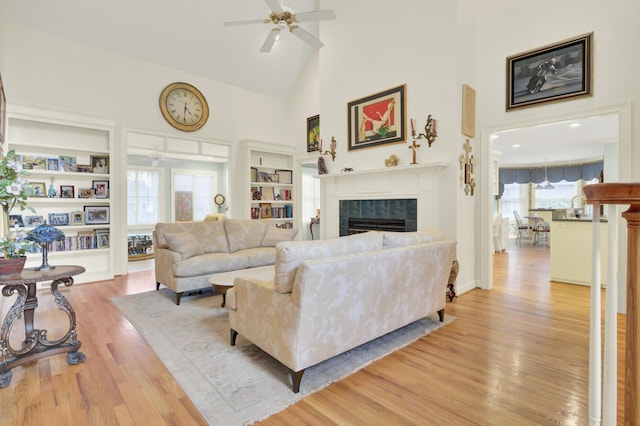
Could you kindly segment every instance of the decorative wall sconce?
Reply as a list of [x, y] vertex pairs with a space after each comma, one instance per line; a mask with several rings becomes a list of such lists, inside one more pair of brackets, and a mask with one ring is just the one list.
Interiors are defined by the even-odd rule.
[[413, 119], [410, 120], [411, 124], [411, 132], [413, 140], [424, 138], [428, 141], [428, 147], [431, 147], [432, 143], [436, 140], [437, 136], [437, 120], [433, 118], [431, 114], [429, 114], [424, 129], [424, 133], [419, 133], [416, 138], [415, 124], [415, 120]]
[[322, 153], [322, 140], [321, 138], [320, 145], [320, 155], [325, 155], [330, 154], [333, 162], [334, 160], [335, 162], [337, 142], [333, 136], [331, 139], [330, 148], [330, 150], [326, 150]]
[[463, 145], [464, 153], [460, 155], [459, 159], [460, 165], [460, 169], [462, 174], [461, 181], [464, 185], [464, 190], [466, 195], [473, 196], [476, 184], [473, 176], [475, 164], [475, 159], [473, 155], [469, 155], [473, 148], [470, 145], [469, 139], [466, 139], [466, 141]]

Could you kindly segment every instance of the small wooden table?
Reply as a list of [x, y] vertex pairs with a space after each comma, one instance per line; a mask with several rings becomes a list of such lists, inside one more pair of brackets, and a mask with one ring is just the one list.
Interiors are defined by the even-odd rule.
[[234, 284], [235, 278], [254, 279], [262, 279], [267, 276], [273, 278], [275, 274], [275, 265], [267, 265], [269, 266], [256, 267], [232, 271], [216, 274], [210, 277], [208, 281], [212, 284], [213, 292], [222, 294], [222, 302], [221, 307], [225, 307], [226, 303], [226, 293]]
[[[58, 289], [58, 285], [71, 286], [74, 282], [72, 276], [85, 272], [85, 268], [80, 266], [65, 265], [46, 271], [37, 271], [31, 268], [24, 269], [21, 275], [0, 279], [3, 295], [8, 298], [17, 292], [17, 298], [4, 319], [0, 333], [0, 388], [6, 387], [11, 383], [12, 375], [12, 368], [48, 356], [61, 353], [67, 353], [67, 364], [76, 365], [86, 360], [86, 355], [79, 351], [81, 344], [77, 337], [76, 318], [75, 313], [71, 305]], [[65, 335], [59, 339], [51, 341], [47, 337], [47, 330], [34, 329], [34, 316], [38, 303], [36, 295], [37, 282], [51, 281], [51, 290], [59, 309], [69, 316], [69, 328]], [[24, 317], [25, 337], [20, 348], [12, 348], [10, 342], [10, 334], [14, 325], [22, 316]]]

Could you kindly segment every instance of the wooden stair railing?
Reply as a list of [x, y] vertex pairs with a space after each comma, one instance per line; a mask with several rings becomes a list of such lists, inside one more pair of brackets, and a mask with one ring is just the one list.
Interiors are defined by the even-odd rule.
[[[640, 424], [640, 350], [638, 338], [640, 329], [640, 183], [601, 183], [585, 186], [583, 190], [586, 196], [586, 202], [593, 205], [594, 238], [591, 301], [590, 359], [589, 368], [589, 405], [590, 425], [600, 425], [600, 408], [601, 404], [600, 389], [601, 374], [600, 347], [600, 320], [599, 227], [596, 222], [600, 222], [600, 206], [606, 204], [613, 208], [609, 211], [615, 212], [615, 205], [629, 205], [628, 209], [621, 216], [626, 219], [628, 236], [627, 249], [626, 318], [625, 389], [625, 425], [635, 426]], [[612, 318], [615, 325], [615, 296], [609, 293], [614, 290], [615, 280], [608, 279], [605, 327], [605, 381], [604, 385], [605, 399], [605, 426], [616, 425], [615, 407], [616, 353], [616, 330], [607, 327], [607, 322]], [[615, 257], [607, 263], [615, 269]], [[609, 215], [609, 220], [615, 222], [616, 218]]]

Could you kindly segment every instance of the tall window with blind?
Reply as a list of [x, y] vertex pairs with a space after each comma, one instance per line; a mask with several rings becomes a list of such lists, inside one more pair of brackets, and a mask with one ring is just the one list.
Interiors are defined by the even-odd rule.
[[129, 226], [152, 226], [161, 221], [163, 217], [160, 206], [161, 200], [161, 191], [162, 171], [149, 169], [137, 168], [129, 168], [127, 172], [127, 183], [128, 205], [127, 220]]
[[217, 186], [218, 174], [215, 172], [206, 172], [187, 170], [174, 170], [172, 172], [173, 214], [173, 220], [177, 222], [184, 221], [202, 221], [207, 214], [217, 211], [213, 198], [217, 191]]

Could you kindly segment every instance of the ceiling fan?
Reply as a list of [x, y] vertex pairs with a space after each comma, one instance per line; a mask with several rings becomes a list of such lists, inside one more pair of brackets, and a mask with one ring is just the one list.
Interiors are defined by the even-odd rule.
[[293, 34], [314, 48], [319, 49], [324, 45], [321, 41], [307, 31], [299, 27], [297, 23], [324, 20], [331, 20], [336, 18], [335, 13], [331, 10], [320, 10], [300, 13], [296, 13], [280, 4], [277, 0], [264, 0], [271, 11], [268, 19], [255, 19], [226, 22], [223, 23], [224, 26], [231, 26], [262, 23], [270, 23], [275, 25], [269, 33], [260, 50], [260, 52], [266, 53], [270, 52], [281, 31], [288, 29]]

